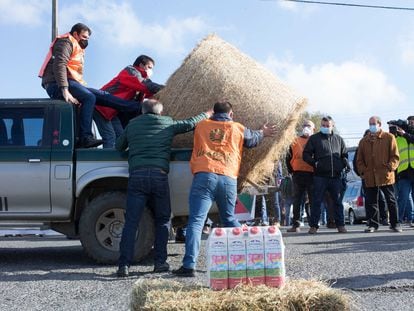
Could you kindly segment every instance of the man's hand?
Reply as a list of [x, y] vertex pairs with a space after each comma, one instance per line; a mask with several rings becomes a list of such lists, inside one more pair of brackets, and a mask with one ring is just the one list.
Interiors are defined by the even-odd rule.
[[78, 100], [72, 96], [73, 95], [69, 92], [68, 88], [64, 87], [66, 88], [62, 88], [62, 93], [63, 97], [66, 102], [71, 103], [75, 105], [79, 105], [80, 104]]
[[211, 109], [205, 112], [205, 115], [206, 113], [209, 119], [214, 113], [213, 109]]
[[405, 131], [401, 128], [397, 126], [396, 125], [396, 130], [398, 135], [403, 136], [405, 133]]
[[264, 137], [273, 136], [276, 134], [276, 125], [270, 125], [267, 123], [263, 125], [261, 129]]

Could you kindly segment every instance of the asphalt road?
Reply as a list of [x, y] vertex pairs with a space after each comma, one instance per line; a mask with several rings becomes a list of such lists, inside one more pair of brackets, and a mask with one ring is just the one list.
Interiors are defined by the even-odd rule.
[[[127, 279], [117, 279], [115, 275], [116, 267], [97, 265], [85, 256], [78, 240], [68, 240], [61, 236], [49, 236], [43, 237], [28, 236], [24, 237], [0, 237], [0, 310], [128, 310], [131, 289], [137, 278], [163, 278], [174, 279], [170, 273], [152, 274], [152, 264], [151, 259], [132, 267], [132, 276]], [[331, 229], [323, 229], [315, 236], [308, 235], [306, 229], [299, 233], [286, 233], [286, 228], [282, 228], [286, 249], [287, 277], [326, 280], [334, 287], [342, 289], [350, 294], [354, 302], [353, 310], [414, 310], [414, 229], [404, 227], [404, 233], [393, 233], [382, 227], [380, 231], [375, 233], [362, 233], [364, 225], [349, 227], [350, 233], [340, 235]], [[169, 243], [169, 261], [173, 269], [180, 266], [184, 248], [183, 244]], [[196, 282], [205, 282], [205, 258], [201, 255]]]

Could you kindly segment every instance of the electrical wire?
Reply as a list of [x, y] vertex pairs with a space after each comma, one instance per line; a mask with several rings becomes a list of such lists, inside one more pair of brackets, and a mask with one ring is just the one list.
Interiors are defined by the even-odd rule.
[[[279, 0], [282, 1], [293, 2], [304, 3], [315, 4], [326, 5], [345, 6], [354, 7], [365, 8], [378, 9], [399, 10], [410, 11], [414, 11], [414, 7], [408, 7], [388, 6], [375, 5], [361, 4], [352, 3], [334, 2], [319, 1], [307, 0]], [[261, 0], [264, 1], [273, 1], [271, 0]]]

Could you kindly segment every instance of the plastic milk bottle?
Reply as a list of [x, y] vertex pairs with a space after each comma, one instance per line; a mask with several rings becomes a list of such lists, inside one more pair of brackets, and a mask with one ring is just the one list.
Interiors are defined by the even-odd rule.
[[264, 244], [263, 235], [260, 227], [250, 227], [248, 233], [246, 241], [247, 263], [247, 281], [253, 285], [253, 286], [265, 283], [264, 264]]
[[247, 280], [247, 273], [246, 269], [247, 267], [246, 244], [246, 240], [243, 231], [241, 227], [236, 227], [232, 228], [229, 228], [227, 233], [228, 237], [228, 257], [229, 265], [228, 270], [229, 284], [229, 288], [233, 288], [239, 284], [246, 284]]
[[264, 240], [265, 250], [265, 282], [267, 286], [275, 287], [279, 287], [283, 285], [285, 281], [285, 274], [284, 251], [284, 246], [281, 233], [279, 229], [275, 226], [270, 226], [263, 229]]
[[208, 283], [209, 287], [215, 290], [220, 290], [228, 288], [228, 249], [226, 229], [222, 228], [214, 228], [211, 233], [208, 240], [207, 257], [207, 267]]

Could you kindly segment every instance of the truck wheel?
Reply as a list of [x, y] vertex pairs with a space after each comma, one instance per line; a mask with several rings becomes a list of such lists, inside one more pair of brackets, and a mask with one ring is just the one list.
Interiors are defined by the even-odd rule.
[[[81, 242], [84, 249], [88, 256], [100, 263], [111, 264], [116, 263], [119, 257], [119, 248], [124, 224], [126, 203], [126, 194], [121, 192], [108, 192], [100, 195], [93, 199], [87, 207], [82, 212], [79, 224], [79, 233]], [[144, 212], [138, 228], [135, 247], [134, 261], [139, 261], [149, 254], [152, 248], [154, 241], [154, 222], [152, 214], [147, 207]]]

